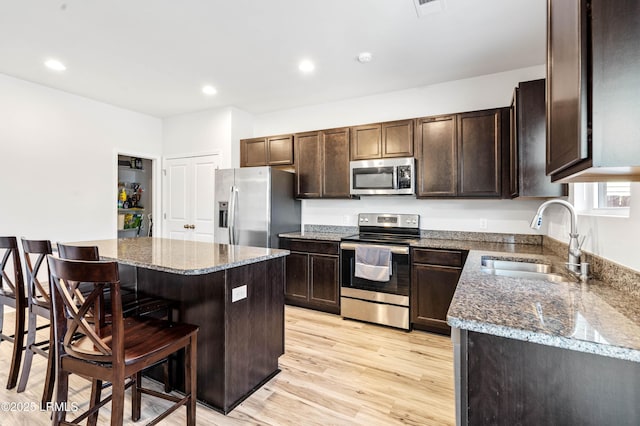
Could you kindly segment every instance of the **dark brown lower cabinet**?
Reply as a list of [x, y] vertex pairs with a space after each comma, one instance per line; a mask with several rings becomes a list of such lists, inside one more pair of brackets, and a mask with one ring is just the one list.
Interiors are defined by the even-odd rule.
[[340, 314], [339, 281], [339, 242], [281, 239], [280, 247], [292, 251], [286, 260], [285, 300], [287, 304], [309, 308], [336, 314]]
[[454, 345], [456, 378], [457, 425], [638, 425], [640, 421], [640, 363], [529, 342], [464, 330], [454, 329], [452, 335]]
[[413, 328], [428, 331], [446, 334], [450, 334], [450, 327], [446, 321], [446, 316], [464, 264], [465, 252], [456, 250], [412, 249], [412, 258], [410, 315]]

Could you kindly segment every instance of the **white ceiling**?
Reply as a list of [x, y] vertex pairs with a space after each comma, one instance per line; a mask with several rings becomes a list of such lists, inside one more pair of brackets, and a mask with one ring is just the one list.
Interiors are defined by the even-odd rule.
[[[541, 0], [446, 0], [446, 11], [418, 18], [413, 0], [0, 0], [0, 73], [6, 74], [133, 110], [161, 117], [217, 107], [234, 106], [252, 113], [258, 113], [420, 86], [545, 63], [545, 24], [546, 2]], [[67, 65], [67, 70], [60, 74], [43, 67], [43, 61], [52, 56]], [[301, 75], [297, 68], [299, 60], [309, 57], [316, 63], [313, 75]], [[360, 51], [371, 51], [375, 57], [370, 64], [360, 64], [354, 59]], [[204, 84], [215, 85], [219, 94], [208, 98], [200, 92]]]

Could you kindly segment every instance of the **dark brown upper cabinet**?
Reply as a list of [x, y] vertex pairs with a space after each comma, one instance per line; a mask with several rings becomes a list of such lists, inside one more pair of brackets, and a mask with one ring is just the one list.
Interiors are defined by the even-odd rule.
[[267, 147], [266, 138], [255, 138], [249, 139], [241, 140], [241, 167], [265, 166], [267, 163]]
[[566, 184], [552, 183], [550, 177], [545, 174], [546, 148], [545, 79], [534, 80], [535, 81], [522, 82], [515, 88], [510, 112], [509, 177], [510, 187], [509, 191], [512, 198], [519, 197], [559, 197], [568, 195]]
[[416, 138], [415, 142], [418, 167], [417, 197], [502, 198], [502, 142], [504, 130], [503, 123], [507, 114], [506, 109], [492, 109], [445, 116], [427, 117], [416, 120]]
[[457, 150], [456, 115], [441, 116], [421, 118], [416, 120], [416, 133], [415, 148], [417, 160], [417, 176], [416, 193], [417, 197], [453, 197], [457, 195]]
[[350, 198], [349, 177], [349, 128], [340, 128], [319, 131], [294, 134], [295, 146], [296, 184], [295, 190], [296, 198]]
[[321, 132], [322, 174], [322, 198], [350, 198], [349, 154], [350, 142], [350, 128], [340, 128], [338, 129], [325, 130]]
[[407, 157], [413, 157], [413, 120], [396, 121], [351, 127], [351, 160], [360, 160], [384, 158]]
[[281, 135], [279, 136], [274, 136], [241, 140], [241, 157], [240, 166], [245, 167], [264, 166], [269, 165], [276, 166], [289, 165], [293, 164], [293, 135]]
[[640, 14], [640, 3], [635, 0], [608, 1], [604, 0], [548, 0], [547, 43], [547, 117], [548, 122], [546, 171], [555, 182], [578, 182], [620, 180], [640, 180], [640, 148], [637, 122], [640, 112], [638, 88], [640, 84], [640, 26], [637, 18]]
[[322, 166], [322, 154], [320, 146], [321, 140], [320, 132], [312, 132], [302, 133], [294, 135], [295, 147], [295, 166], [296, 170], [295, 187], [295, 198], [322, 198], [322, 178], [321, 174]]
[[463, 197], [483, 197], [500, 198], [502, 194], [502, 152], [502, 112], [498, 109], [457, 114], [458, 148], [458, 196]]

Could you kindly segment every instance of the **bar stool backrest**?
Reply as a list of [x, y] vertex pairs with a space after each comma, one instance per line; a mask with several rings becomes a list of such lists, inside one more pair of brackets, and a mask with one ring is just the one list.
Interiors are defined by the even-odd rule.
[[0, 255], [1, 259], [0, 268], [1, 273], [0, 278], [0, 294], [5, 297], [21, 300], [25, 300], [25, 290], [17, 239], [16, 237], [0, 237]]
[[[60, 356], [68, 355], [85, 360], [107, 363], [115, 363], [122, 362], [124, 355], [123, 332], [123, 322], [118, 267], [117, 262], [85, 261], [61, 259], [48, 255], [48, 262], [50, 270], [56, 343]], [[103, 293], [106, 289], [111, 292], [111, 304], [112, 322], [106, 326]], [[81, 283], [93, 283], [93, 290], [79, 302], [76, 290]]]
[[50, 240], [29, 240], [22, 238], [22, 242], [25, 262], [28, 292], [27, 293], [28, 297], [31, 304], [38, 305], [50, 309], [51, 303], [49, 285], [48, 280], [45, 284], [38, 279], [42, 265], [46, 265], [46, 256], [53, 253]]

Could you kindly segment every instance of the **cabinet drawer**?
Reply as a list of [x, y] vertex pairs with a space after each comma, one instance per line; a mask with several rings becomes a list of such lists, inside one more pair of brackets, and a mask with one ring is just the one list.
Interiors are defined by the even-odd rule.
[[462, 252], [460, 251], [439, 250], [425, 249], [414, 249], [412, 255], [412, 263], [423, 263], [435, 265], [458, 267], [462, 267]]
[[337, 242], [318, 241], [310, 240], [304, 240], [282, 239], [281, 242], [281, 248], [287, 249], [291, 251], [294, 251], [310, 253], [337, 255], [339, 254], [339, 243]]

